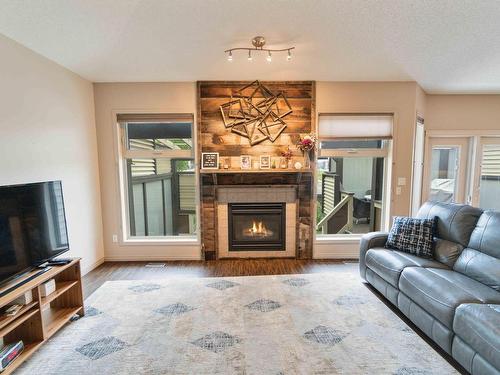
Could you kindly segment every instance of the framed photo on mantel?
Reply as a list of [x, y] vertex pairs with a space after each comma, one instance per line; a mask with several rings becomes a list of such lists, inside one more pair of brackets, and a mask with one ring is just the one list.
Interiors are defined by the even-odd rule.
[[260, 157], [260, 169], [270, 169], [271, 167], [271, 157], [268, 155], [263, 155], [261, 156]]
[[215, 152], [205, 152], [207, 153], [202, 153], [201, 162], [201, 168], [204, 169], [219, 169], [219, 153]]
[[251, 156], [249, 155], [241, 155], [240, 158], [240, 165], [241, 169], [251, 169], [252, 167], [251, 160]]

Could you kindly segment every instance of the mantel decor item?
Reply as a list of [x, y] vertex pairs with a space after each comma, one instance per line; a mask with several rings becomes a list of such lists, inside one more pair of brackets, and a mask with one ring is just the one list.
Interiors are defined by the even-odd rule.
[[289, 61], [292, 59], [291, 51], [296, 48], [293, 46], [289, 47], [280, 49], [276, 49], [264, 48], [266, 43], [266, 39], [262, 36], [257, 36], [252, 39], [252, 43], [253, 47], [237, 47], [228, 49], [224, 51], [227, 55], [227, 60], [232, 63], [233, 59], [233, 51], [244, 51], [248, 53], [247, 59], [250, 63], [253, 59], [252, 52], [257, 53], [267, 53], [266, 58], [267, 62], [272, 62], [272, 54], [286, 52], [286, 60]]
[[260, 169], [270, 169], [271, 167], [271, 157], [268, 155], [263, 155], [261, 156], [260, 157]]
[[281, 162], [280, 167], [284, 169], [288, 167], [289, 169], [291, 166], [292, 151], [291, 151], [289, 146], [287, 146], [287, 149], [281, 153], [283, 162]]
[[213, 152], [204, 152], [206, 153], [202, 153], [202, 159], [201, 161], [202, 167], [200, 168], [205, 169], [219, 169], [219, 153]]
[[304, 158], [304, 168], [310, 168], [311, 164], [311, 159], [312, 155], [311, 154], [316, 148], [317, 140], [314, 134], [310, 134], [303, 137], [297, 144], [297, 148], [301, 151], [302, 151]]
[[281, 92], [276, 94], [272, 92], [257, 80], [232, 93], [229, 101], [219, 106], [224, 126], [229, 129], [234, 133], [248, 139], [251, 146], [258, 144], [266, 140], [273, 142], [280, 136], [287, 126], [284, 118], [292, 113], [292, 108], [285, 95]]
[[241, 169], [251, 169], [252, 167], [251, 160], [251, 156], [249, 155], [241, 155], [240, 158], [240, 165]]

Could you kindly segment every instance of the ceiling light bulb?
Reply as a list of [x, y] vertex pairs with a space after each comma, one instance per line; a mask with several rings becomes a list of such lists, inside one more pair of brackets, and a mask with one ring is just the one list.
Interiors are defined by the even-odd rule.
[[271, 52], [269, 50], [268, 55], [266, 59], [268, 62], [271, 62], [272, 60]]
[[288, 50], [287, 61], [290, 61], [292, 59], [291, 52], [292, 51]]
[[251, 55], [251, 51], [249, 49], [248, 54], [248, 61], [252, 61], [253, 59]]
[[230, 50], [229, 52], [227, 60], [230, 61], [232, 61], [233, 60], [232, 53]]

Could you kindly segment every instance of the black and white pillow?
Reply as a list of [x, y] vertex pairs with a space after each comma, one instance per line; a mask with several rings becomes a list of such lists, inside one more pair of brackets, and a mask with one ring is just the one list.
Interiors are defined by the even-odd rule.
[[434, 243], [434, 235], [436, 224], [436, 219], [419, 219], [407, 217], [395, 217], [393, 224], [386, 243], [386, 247], [389, 248], [395, 249], [422, 257], [433, 257]]

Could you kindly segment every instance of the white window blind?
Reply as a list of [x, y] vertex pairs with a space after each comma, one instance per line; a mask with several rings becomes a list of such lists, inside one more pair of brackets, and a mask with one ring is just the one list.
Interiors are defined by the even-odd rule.
[[393, 120], [393, 115], [352, 115], [320, 114], [319, 119], [319, 138], [323, 140], [328, 139], [351, 139], [355, 138], [374, 139], [388, 139], [392, 138]]

